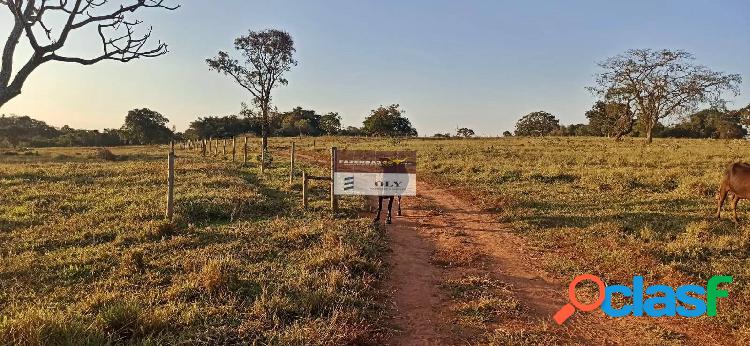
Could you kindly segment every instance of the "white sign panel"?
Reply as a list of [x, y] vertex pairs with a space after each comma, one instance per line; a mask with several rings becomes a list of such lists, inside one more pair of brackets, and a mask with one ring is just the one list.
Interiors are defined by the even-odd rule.
[[382, 196], [392, 196], [396, 195], [405, 196], [416, 196], [416, 174], [400, 173], [360, 173], [336, 172], [335, 177], [334, 194], [339, 195], [359, 195]]

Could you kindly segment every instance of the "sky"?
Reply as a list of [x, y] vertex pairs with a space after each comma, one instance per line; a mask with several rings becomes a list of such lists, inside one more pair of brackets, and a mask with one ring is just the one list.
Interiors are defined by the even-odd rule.
[[[729, 108], [750, 105], [750, 1], [530, 1], [342, 0], [330, 1], [168, 0], [183, 6], [175, 11], [148, 9], [135, 15], [153, 28], [153, 38], [169, 43], [168, 55], [127, 63], [105, 62], [90, 66], [53, 62], [40, 66], [28, 79], [21, 94], [0, 109], [0, 113], [28, 115], [55, 125], [89, 129], [120, 128], [129, 109], [146, 107], [164, 114], [180, 132], [198, 117], [238, 114], [241, 102], [251, 102], [251, 96], [229, 78], [208, 70], [205, 60], [222, 50], [231, 52], [234, 38], [251, 30], [274, 28], [288, 31], [294, 39], [298, 64], [287, 76], [289, 84], [274, 90], [273, 103], [281, 112], [299, 106], [322, 113], [339, 112], [344, 125], [360, 126], [365, 117], [377, 106], [398, 103], [422, 136], [455, 131], [457, 127], [468, 127], [485, 136], [494, 136], [513, 128], [517, 118], [540, 109], [556, 115], [563, 124], [582, 123], [595, 98], [584, 87], [592, 85], [597, 62], [632, 48], [683, 49], [695, 54], [696, 62], [720, 71], [740, 74], [744, 79], [741, 96], [729, 98]], [[62, 54], [92, 56], [101, 51], [99, 40], [93, 31], [74, 33]], [[11, 20], [7, 10], [0, 10], [0, 33], [9, 32]], [[27, 59], [28, 49], [20, 49], [15, 60]]]

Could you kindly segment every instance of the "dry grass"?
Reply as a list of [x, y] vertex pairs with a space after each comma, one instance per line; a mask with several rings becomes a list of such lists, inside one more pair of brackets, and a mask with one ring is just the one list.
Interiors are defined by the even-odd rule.
[[[383, 234], [356, 217], [355, 200], [345, 200], [344, 218], [332, 220], [324, 211], [325, 185], [312, 185], [313, 209], [304, 213], [296, 207], [299, 185], [286, 186], [284, 163], [273, 169], [265, 179], [257, 178], [256, 169], [190, 156], [177, 157], [177, 223], [162, 222], [165, 147], [156, 157], [153, 148], [113, 149], [117, 162], [92, 158], [93, 149], [70, 148], [0, 155], [0, 252], [0, 342], [94, 344], [117, 341], [145, 343], [204, 342], [254, 342], [272, 344], [321, 344], [362, 342], [378, 332], [379, 305], [373, 295], [382, 272]], [[741, 224], [713, 219], [714, 195], [724, 167], [734, 160], [750, 161], [746, 141], [690, 140], [656, 140], [652, 146], [631, 138], [619, 143], [599, 138], [508, 138], [465, 140], [386, 140], [355, 138], [318, 138], [314, 149], [311, 139], [296, 140], [298, 151], [326, 156], [330, 145], [346, 148], [415, 149], [419, 154], [419, 175], [442, 187], [470, 192], [482, 209], [493, 212], [533, 244], [548, 270], [564, 280], [582, 272], [600, 275], [609, 283], [626, 283], [635, 275], [645, 275], [647, 283], [702, 284], [712, 275], [733, 275], [729, 298], [721, 303], [718, 317], [679, 321], [686, 332], [730, 334], [739, 342], [750, 340], [750, 320], [744, 307], [750, 303], [750, 214], [745, 201], [740, 203]], [[456, 312], [480, 321], [503, 318], [496, 310], [515, 306], [497, 286], [494, 297], [455, 295]], [[551, 330], [488, 330], [485, 339], [491, 344], [544, 344], [556, 339]], [[681, 343], [683, 335], [667, 329], [644, 329], [634, 326], [651, 343]], [[467, 277], [455, 287], [482, 287], [482, 281]], [[276, 140], [276, 147], [285, 147], [290, 140]], [[276, 163], [287, 161], [276, 153]]]
[[152, 344], [200, 343], [317, 344], [358, 343], [379, 338], [381, 313], [376, 286], [383, 272], [384, 235], [367, 221], [356, 217], [355, 201], [343, 201], [342, 217], [333, 219], [321, 200], [315, 200], [308, 211], [299, 210], [299, 192], [286, 184], [287, 167], [278, 164], [261, 179], [254, 164], [246, 167], [216, 158], [202, 158], [191, 152], [177, 151], [175, 222], [163, 222], [166, 147], [112, 148], [113, 161], [91, 148], [39, 149], [39, 155], [7, 155], [0, 159], [0, 344], [62, 344], [75, 345], [117, 343]]
[[[671, 285], [704, 284], [712, 275], [733, 275], [734, 283], [729, 286], [730, 298], [723, 301], [719, 308], [719, 317], [678, 322], [695, 333], [731, 333], [740, 340], [750, 340], [750, 319], [745, 308], [750, 302], [750, 215], [747, 201], [740, 202], [740, 225], [731, 222], [726, 212], [721, 220], [714, 219], [716, 189], [725, 168], [733, 161], [750, 161], [750, 151], [745, 140], [682, 140], [660, 139], [647, 146], [642, 139], [628, 139], [618, 142], [602, 138], [508, 138], [453, 140], [414, 139], [404, 140], [380, 140], [331, 138], [317, 141], [321, 155], [324, 147], [335, 145], [340, 148], [363, 149], [368, 148], [418, 150], [419, 174], [442, 187], [466, 193], [485, 210], [492, 212], [531, 242], [544, 260], [545, 267], [565, 281], [580, 273], [600, 274], [608, 283], [629, 283], [633, 275], [645, 275], [647, 284], [662, 283]], [[529, 338], [529, 343], [546, 338], [504, 332], [495, 336], [509, 342]], [[656, 335], [655, 340], [670, 341]]]

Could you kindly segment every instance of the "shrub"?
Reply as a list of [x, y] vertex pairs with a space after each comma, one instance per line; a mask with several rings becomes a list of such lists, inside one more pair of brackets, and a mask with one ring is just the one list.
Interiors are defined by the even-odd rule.
[[105, 148], [98, 148], [96, 151], [94, 156], [99, 159], [107, 161], [116, 161], [118, 158], [118, 156], [112, 153], [109, 149]]

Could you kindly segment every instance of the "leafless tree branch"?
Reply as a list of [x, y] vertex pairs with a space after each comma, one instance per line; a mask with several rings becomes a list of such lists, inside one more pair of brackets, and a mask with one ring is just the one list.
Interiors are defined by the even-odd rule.
[[[0, 5], [8, 9], [14, 19], [14, 25], [3, 47], [0, 69], [0, 107], [14, 97], [20, 94], [24, 83], [33, 70], [42, 64], [51, 61], [57, 61], [90, 65], [105, 60], [125, 62], [141, 58], [158, 57], [168, 52], [168, 46], [159, 40], [153, 47], [148, 45], [152, 32], [152, 28], [140, 33], [137, 29], [143, 22], [129, 19], [135, 11], [146, 8], [155, 8], [169, 10], [175, 10], [181, 6], [168, 4], [166, 0], [0, 0]], [[83, 57], [67, 56], [60, 51], [73, 31], [96, 24], [103, 51], [94, 57]], [[14, 75], [13, 66], [14, 54], [22, 35], [26, 36], [33, 52], [29, 59]], [[45, 15], [53, 12], [63, 15], [65, 20], [61, 27], [56, 29], [47, 24]]]

